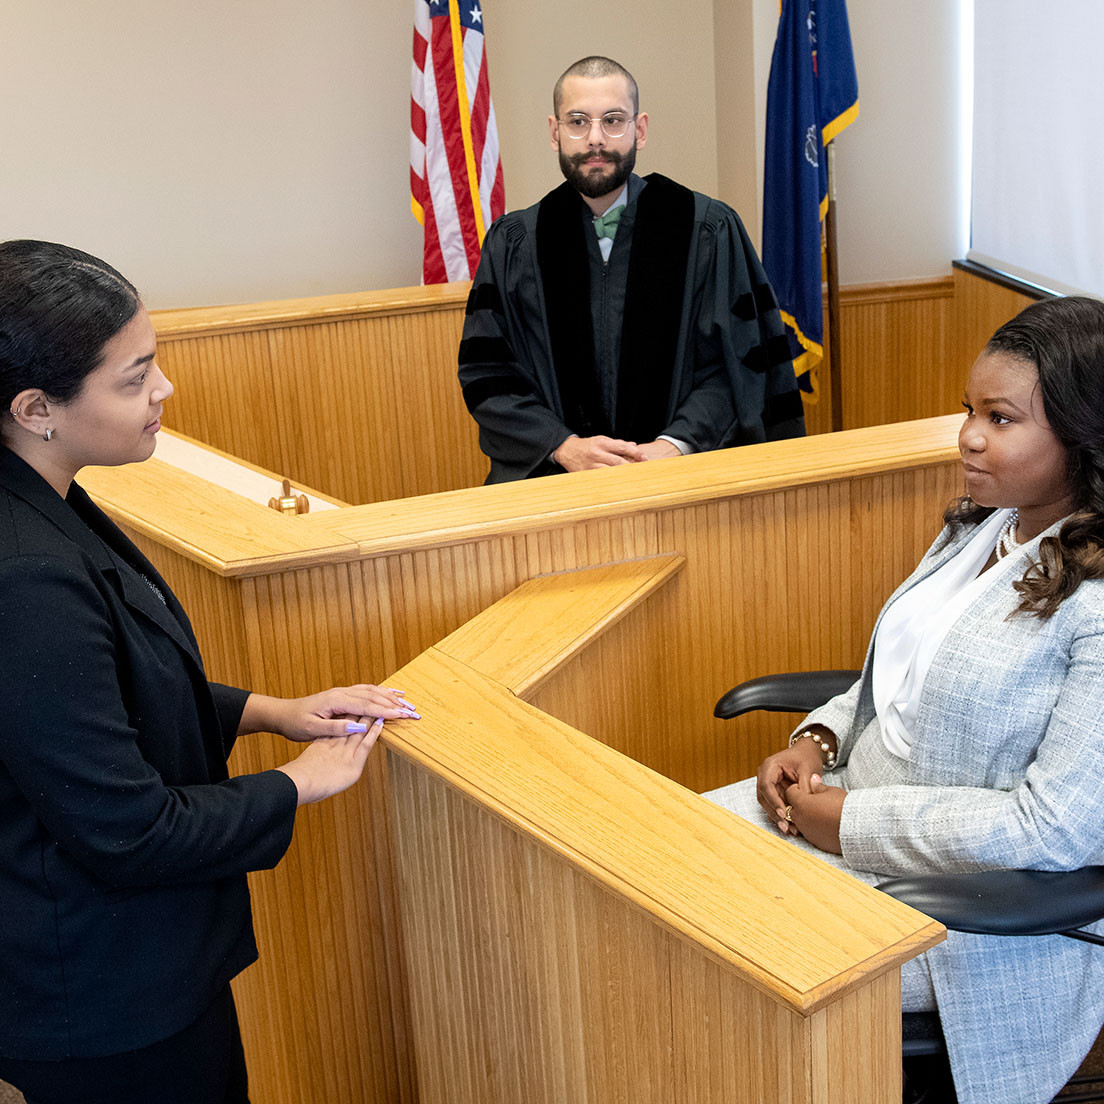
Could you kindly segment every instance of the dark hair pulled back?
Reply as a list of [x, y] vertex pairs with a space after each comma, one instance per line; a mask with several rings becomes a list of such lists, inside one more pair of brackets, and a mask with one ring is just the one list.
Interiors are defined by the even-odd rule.
[[141, 304], [135, 287], [107, 263], [81, 250], [54, 243], [30, 240], [12, 240], [0, 244], [0, 410], [5, 415], [16, 395], [29, 388], [40, 388], [49, 398], [64, 403], [76, 397], [89, 373], [99, 365], [105, 344], [133, 318]]
[[[1014, 585], [1023, 598], [1018, 609], [1047, 619], [1084, 579], [1104, 578], [1104, 302], [1085, 297], [1063, 297], [1034, 302], [997, 330], [985, 347], [985, 353], [1002, 353], [1031, 365], [1037, 370], [1044, 411], [1053, 432], [1066, 451], [1067, 478], [1076, 509], [1056, 534], [1041, 540], [1037, 559]], [[964, 497], [951, 504], [944, 517], [953, 530], [979, 521], [993, 511]]]

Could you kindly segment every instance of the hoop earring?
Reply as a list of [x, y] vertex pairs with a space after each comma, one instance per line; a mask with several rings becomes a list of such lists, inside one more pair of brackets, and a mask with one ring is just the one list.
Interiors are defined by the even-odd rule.
[[13, 417], [18, 417], [21, 413], [21, 405], [11, 412]]
[[52, 428], [47, 428], [43, 435], [43, 440], [46, 442], [50, 442], [54, 432]]

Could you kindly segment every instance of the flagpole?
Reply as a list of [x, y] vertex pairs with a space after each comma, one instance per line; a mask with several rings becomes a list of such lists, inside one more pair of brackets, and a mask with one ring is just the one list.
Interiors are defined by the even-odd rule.
[[834, 140], [827, 144], [828, 204], [825, 219], [825, 245], [828, 297], [829, 368], [831, 405], [831, 428], [833, 432], [843, 430], [842, 366], [839, 287], [837, 257], [835, 181], [834, 170]]

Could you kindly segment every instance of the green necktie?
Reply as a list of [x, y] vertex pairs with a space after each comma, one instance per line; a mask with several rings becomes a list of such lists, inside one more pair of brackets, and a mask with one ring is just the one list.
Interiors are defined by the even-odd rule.
[[618, 225], [626, 205], [622, 204], [608, 210], [605, 214], [595, 217], [593, 221], [598, 238], [615, 238]]

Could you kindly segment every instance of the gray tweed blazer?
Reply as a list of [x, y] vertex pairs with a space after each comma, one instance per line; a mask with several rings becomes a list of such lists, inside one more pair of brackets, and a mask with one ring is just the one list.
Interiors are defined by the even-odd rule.
[[[863, 743], [880, 738], [871, 692], [871, 644], [861, 677], [852, 688], [810, 715], [806, 721], [823, 723], [838, 735], [840, 768], [826, 780], [848, 787], [841, 823], [842, 857], [852, 869], [882, 873], [967, 872], [1006, 868], [1057, 870], [1104, 863], [1104, 580], [1084, 581], [1048, 621], [1017, 613], [1016, 573], [999, 577], [963, 612], [938, 649], [923, 688], [910, 761], [878, 769], [889, 757], [863, 754]], [[1104, 950], [1059, 936], [1023, 939], [952, 934], [947, 942], [926, 954], [962, 1103], [1048, 1101], [1078, 1065], [1104, 1024]], [[969, 531], [949, 541], [945, 531], [893, 597], [906, 591], [956, 553], [969, 538]], [[1044, 533], [1027, 547], [1033, 552]]]

